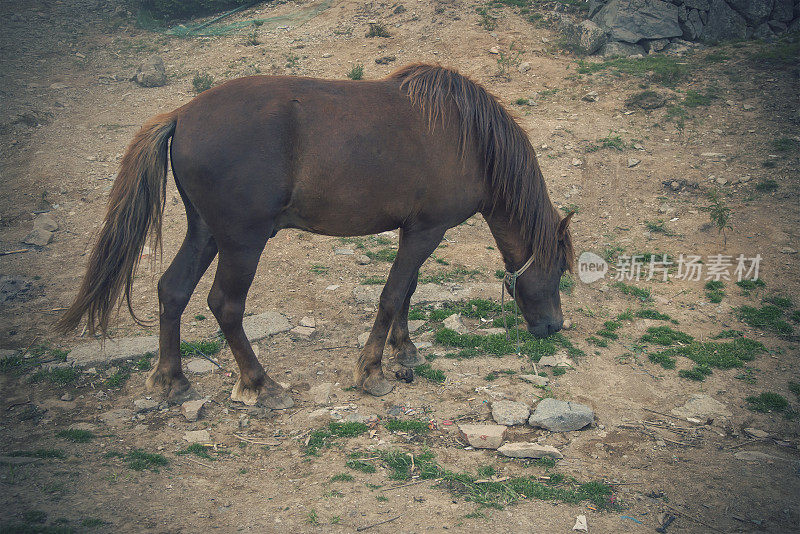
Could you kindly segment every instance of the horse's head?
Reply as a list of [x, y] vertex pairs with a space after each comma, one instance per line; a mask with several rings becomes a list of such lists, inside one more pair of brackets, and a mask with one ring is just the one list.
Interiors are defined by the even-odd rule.
[[553, 259], [542, 259], [536, 258], [514, 279], [513, 275], [506, 275], [505, 286], [514, 297], [528, 326], [529, 333], [537, 337], [546, 337], [560, 330], [563, 325], [559, 288], [561, 277], [566, 270], [570, 269], [573, 256], [571, 238], [567, 229], [573, 213], [571, 213], [558, 223], [556, 255]]

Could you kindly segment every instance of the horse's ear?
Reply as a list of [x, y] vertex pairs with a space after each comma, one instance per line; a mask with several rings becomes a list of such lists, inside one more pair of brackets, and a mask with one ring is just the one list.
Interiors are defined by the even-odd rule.
[[570, 223], [571, 219], [575, 213], [575, 211], [572, 211], [560, 221], [557, 233], [559, 240], [563, 240], [567, 229]]

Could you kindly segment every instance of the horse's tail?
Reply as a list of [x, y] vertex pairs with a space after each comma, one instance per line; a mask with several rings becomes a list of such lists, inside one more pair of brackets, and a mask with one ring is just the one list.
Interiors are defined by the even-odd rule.
[[122, 160], [119, 172], [111, 190], [105, 220], [98, 240], [93, 249], [80, 290], [71, 305], [55, 326], [58, 331], [65, 333], [76, 328], [85, 314], [89, 333], [94, 334], [98, 328], [105, 336], [111, 314], [123, 288], [128, 308], [136, 323], [142, 324], [132, 310], [131, 295], [134, 276], [145, 243], [149, 235], [153, 249], [161, 247], [161, 225], [165, 199], [169, 140], [174, 134], [177, 118], [176, 111], [156, 116], [143, 125], [130, 144]]

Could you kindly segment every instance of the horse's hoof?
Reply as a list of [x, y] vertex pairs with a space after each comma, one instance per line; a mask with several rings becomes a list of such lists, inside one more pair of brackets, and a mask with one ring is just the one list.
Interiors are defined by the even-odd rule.
[[162, 392], [168, 400], [177, 402], [190, 393], [190, 383], [183, 373], [179, 371], [177, 374], [164, 372], [156, 366], [151, 372], [148, 377], [145, 384], [148, 391], [158, 391]]
[[393, 390], [394, 385], [387, 380], [383, 376], [377, 375], [371, 375], [365, 379], [362, 385], [363, 390], [368, 393], [375, 396], [382, 396], [387, 394]]
[[261, 386], [261, 388], [252, 388], [243, 385], [240, 378], [234, 386], [231, 395], [233, 401], [241, 402], [249, 406], [258, 405], [277, 410], [289, 408], [294, 406], [293, 398], [278, 384]]
[[424, 357], [425, 356], [420, 355], [413, 343], [409, 342], [400, 350], [396, 354], [396, 360], [398, 364], [408, 368], [414, 368], [427, 362]]

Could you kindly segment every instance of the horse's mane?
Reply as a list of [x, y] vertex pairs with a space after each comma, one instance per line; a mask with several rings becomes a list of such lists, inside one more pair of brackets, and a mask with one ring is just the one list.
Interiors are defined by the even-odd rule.
[[[438, 120], [446, 121], [444, 114], [449, 102], [456, 104], [460, 117], [460, 150], [462, 157], [471, 146], [476, 146], [483, 159], [487, 178], [493, 192], [493, 209], [501, 204], [521, 225], [523, 237], [535, 256], [537, 263], [548, 265], [557, 257], [558, 247], [557, 231], [561, 218], [549, 198], [546, 186], [532, 146], [526, 134], [494, 96], [487, 92], [483, 87], [454, 71], [440, 66], [427, 64], [410, 64], [392, 73], [388, 78], [401, 80], [401, 88], [407, 90], [411, 101], [425, 112], [432, 128]], [[570, 235], [567, 229], [562, 243], [568, 266], [572, 266], [574, 254]]]

